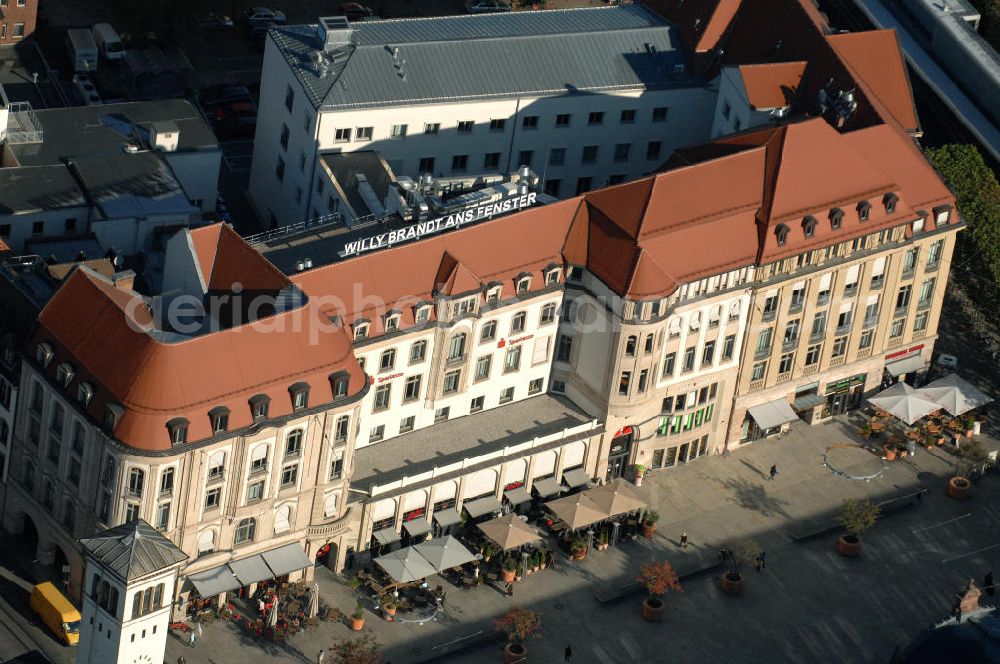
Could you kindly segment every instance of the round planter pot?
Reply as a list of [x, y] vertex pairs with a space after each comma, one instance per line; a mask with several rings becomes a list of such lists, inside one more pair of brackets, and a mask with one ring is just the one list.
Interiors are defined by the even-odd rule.
[[857, 536], [849, 534], [841, 536], [838, 540], [837, 548], [840, 554], [847, 557], [858, 557], [861, 552], [861, 540]]
[[639, 487], [642, 486], [643, 476], [638, 474], [637, 473], [634, 477], [634, 482], [635, 486]]
[[653, 622], [661, 622], [664, 611], [665, 603], [660, 599], [647, 597], [644, 601], [642, 607], [642, 616], [645, 620]]
[[967, 478], [961, 477], [952, 477], [948, 483], [947, 492], [950, 497], [960, 500], [966, 499], [971, 491], [971, 483]]
[[509, 643], [504, 647], [504, 660], [505, 664], [513, 664], [525, 661], [527, 654], [527, 650], [525, 646], [521, 644]]
[[587, 553], [587, 549], [586, 548], [576, 551], [572, 552], [572, 560], [582, 560], [586, 558]]
[[652, 524], [642, 523], [642, 533], [645, 538], [651, 540], [656, 532], [656, 524]]
[[383, 606], [382, 608], [385, 619], [389, 622], [393, 621], [397, 611], [397, 607], [393, 607], [391, 608]]
[[352, 631], [361, 631], [364, 625], [365, 619], [363, 618], [357, 619], [359, 618], [350, 617], [350, 627]]
[[884, 455], [887, 461], [892, 461], [896, 459], [897, 454], [895, 449], [887, 447], [888, 446], [883, 446]]
[[721, 579], [721, 587], [724, 592], [731, 595], [738, 595], [742, 594], [743, 586], [743, 579], [742, 575], [735, 575], [730, 572], [726, 572]]
[[502, 570], [502, 579], [504, 583], [512, 583], [514, 580], [516, 575], [516, 571], [512, 571]]

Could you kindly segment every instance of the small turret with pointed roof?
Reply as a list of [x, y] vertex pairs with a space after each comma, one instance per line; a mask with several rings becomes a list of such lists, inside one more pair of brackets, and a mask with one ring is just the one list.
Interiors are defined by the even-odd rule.
[[128, 523], [106, 530], [94, 537], [80, 540], [86, 554], [125, 582], [129, 582], [181, 563], [189, 557], [168, 539], [141, 518]]

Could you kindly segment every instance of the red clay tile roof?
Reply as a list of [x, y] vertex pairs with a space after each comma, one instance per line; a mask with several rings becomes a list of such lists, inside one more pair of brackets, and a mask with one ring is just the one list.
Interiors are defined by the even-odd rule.
[[757, 110], [765, 110], [790, 106], [795, 99], [806, 68], [806, 62], [798, 62], [776, 63], [756, 65], [741, 65], [739, 69], [751, 107]]
[[191, 230], [190, 233], [198, 262], [209, 291], [231, 291], [237, 283], [245, 292], [277, 292], [290, 284], [288, 278], [272, 264], [249, 245], [227, 224], [220, 223]]
[[8, 254], [9, 253], [13, 253], [12, 249], [9, 246], [4, 240], [4, 238], [0, 237], [0, 255]]
[[213, 436], [208, 412], [219, 405], [230, 408], [229, 430], [251, 425], [250, 397], [263, 393], [271, 398], [269, 418], [292, 414], [289, 386], [301, 381], [310, 384], [310, 406], [332, 402], [331, 373], [346, 372], [350, 379], [350, 394], [357, 394], [366, 388], [365, 377], [352, 352], [350, 340], [344, 329], [320, 331], [309, 321], [321, 319], [317, 306], [312, 303], [252, 324], [178, 341], [167, 341], [143, 330], [153, 323], [148, 308], [137, 293], [116, 289], [110, 282], [86, 267], [74, 271], [41, 312], [34, 342], [49, 342], [56, 352], [47, 369], [53, 376], [60, 361], [71, 361], [78, 371], [68, 390], [74, 400], [79, 383], [88, 380], [98, 389], [88, 411], [98, 421], [102, 421], [105, 404], [118, 403], [124, 410], [113, 436], [135, 449], [157, 451], [171, 449], [166, 423], [177, 416], [189, 419], [188, 442]]
[[457, 295], [477, 290], [482, 286], [482, 280], [467, 267], [448, 252], [444, 251], [435, 281], [435, 288], [441, 295]]
[[895, 31], [890, 29], [828, 35], [827, 39], [858, 80], [874, 94], [874, 98], [884, 106], [895, 121], [908, 132], [917, 132], [920, 128], [907, 71], [902, 56], [900, 45]]

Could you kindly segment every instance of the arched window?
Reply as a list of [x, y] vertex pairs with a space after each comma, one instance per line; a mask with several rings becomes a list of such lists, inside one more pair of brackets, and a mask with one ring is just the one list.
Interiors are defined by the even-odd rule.
[[274, 534], [281, 534], [287, 532], [291, 529], [291, 519], [292, 507], [289, 505], [285, 505], [278, 509], [275, 514], [274, 525]]
[[778, 246], [784, 246], [787, 241], [788, 231], [788, 227], [783, 224], [779, 224], [775, 229], [775, 233], [777, 241]]
[[675, 316], [670, 319], [668, 325], [668, 332], [670, 337], [675, 337], [680, 335], [681, 329], [681, 322], [680, 318]]
[[719, 326], [722, 313], [722, 306], [720, 305], [713, 308], [709, 315], [709, 328], [714, 328]]
[[224, 471], [226, 456], [225, 452], [221, 450], [217, 450], [210, 455], [208, 461], [207, 479], [211, 480], [222, 477]]
[[627, 337], [625, 348], [625, 356], [634, 356], [636, 352], [637, 341], [637, 337], [634, 335]]
[[814, 216], [805, 216], [802, 223], [804, 235], [806, 238], [810, 238], [814, 236], [817, 223], [818, 223]]
[[692, 331], [699, 329], [701, 324], [701, 313], [696, 311], [691, 314], [689, 321], [689, 326]]
[[859, 202], [857, 206], [858, 217], [860, 221], [868, 221], [870, 214], [871, 204], [866, 200], [862, 200], [864, 201]]
[[234, 543], [236, 544], [240, 544], [253, 541], [255, 537], [256, 521], [252, 516], [241, 520], [238, 525], [235, 532]]
[[449, 342], [449, 346], [447, 360], [457, 360], [463, 358], [465, 354], [466, 343], [467, 335], [464, 333], [459, 333], [452, 336]]
[[883, 203], [885, 207], [886, 212], [890, 214], [894, 213], [899, 199], [898, 195], [893, 192], [888, 192], [883, 198]]
[[136, 619], [142, 615], [142, 604], [143, 592], [140, 590], [136, 591], [133, 597], [132, 610], [132, 619]]
[[137, 468], [133, 468], [129, 470], [127, 487], [130, 495], [136, 497], [141, 497], [143, 489], [144, 479], [144, 471]]
[[831, 228], [834, 230], [839, 230], [841, 227], [844, 214], [843, 210], [839, 208], [832, 208], [830, 211], [829, 217], [831, 224]]

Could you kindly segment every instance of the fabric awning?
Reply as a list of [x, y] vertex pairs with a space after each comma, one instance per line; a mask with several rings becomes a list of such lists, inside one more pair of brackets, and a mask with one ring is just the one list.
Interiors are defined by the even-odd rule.
[[553, 478], [550, 477], [534, 481], [532, 489], [533, 488], [542, 499], [547, 498], [560, 493], [562, 489], [559, 483]]
[[431, 528], [430, 522], [423, 518], [419, 518], [404, 523], [403, 526], [410, 537], [415, 537], [429, 533]]
[[782, 398], [771, 402], [750, 407], [749, 412], [751, 416], [760, 428], [764, 430], [772, 429], [780, 426], [783, 424], [797, 420], [798, 416], [792, 409], [786, 399]]
[[589, 484], [591, 480], [590, 476], [585, 471], [580, 468], [575, 468], [564, 472], [563, 477], [563, 481], [571, 488], [575, 488]]
[[817, 406], [822, 405], [826, 401], [825, 397], [817, 394], [811, 394], [796, 398], [792, 405], [794, 410], [799, 411], [808, 410]]
[[477, 518], [493, 512], [499, 512], [502, 508], [500, 501], [493, 495], [480, 498], [464, 504], [464, 508], [472, 518]]
[[229, 568], [241, 583], [241, 585], [246, 586], [259, 581], [273, 578], [273, 574], [260, 555], [256, 555], [228, 563]]
[[885, 368], [894, 377], [924, 369], [925, 363], [921, 355], [918, 353], [895, 361], [886, 363]]
[[531, 500], [531, 497], [527, 490], [523, 487], [518, 487], [518, 488], [507, 490], [503, 493], [505, 497], [512, 505], [517, 506]]
[[383, 545], [387, 545], [400, 540], [400, 534], [390, 527], [374, 532], [373, 535], [377, 542]]
[[460, 513], [454, 509], [444, 509], [446, 510], [436, 511], [433, 516], [433, 520], [441, 527], [446, 527], [461, 522], [462, 518]]
[[202, 598], [211, 598], [221, 593], [237, 589], [242, 587], [227, 565], [223, 565], [200, 573], [188, 575], [188, 578]]
[[314, 564], [306, 555], [299, 543], [291, 543], [271, 550], [263, 552], [261, 556], [273, 573], [274, 578], [293, 572], [310, 567]]

